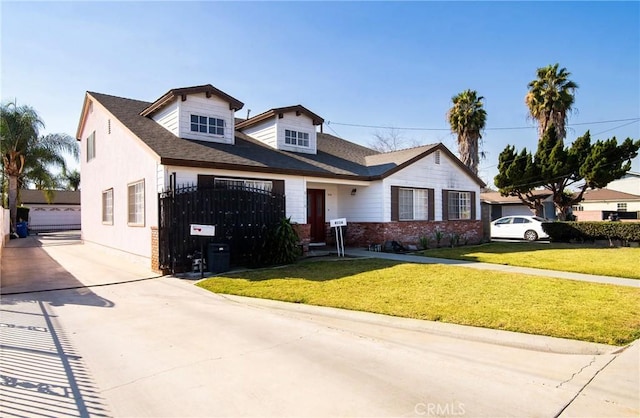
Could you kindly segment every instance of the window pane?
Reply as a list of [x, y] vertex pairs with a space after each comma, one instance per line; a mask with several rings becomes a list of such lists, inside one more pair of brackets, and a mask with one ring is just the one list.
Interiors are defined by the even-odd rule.
[[198, 116], [196, 115], [191, 115], [191, 123], [198, 123]]
[[199, 123], [205, 125], [207, 124], [207, 117], [203, 116], [200, 116], [199, 119]]
[[414, 220], [428, 220], [428, 195], [427, 190], [414, 190]]
[[199, 130], [201, 132], [202, 132], [206, 133], [207, 131], [207, 126], [205, 125], [200, 125]]
[[413, 205], [414, 191], [409, 189], [399, 189], [399, 220], [414, 220]]
[[198, 132], [199, 128], [197, 124], [191, 124], [191, 131], [196, 132]]
[[224, 135], [224, 128], [216, 128], [216, 134], [219, 135]]

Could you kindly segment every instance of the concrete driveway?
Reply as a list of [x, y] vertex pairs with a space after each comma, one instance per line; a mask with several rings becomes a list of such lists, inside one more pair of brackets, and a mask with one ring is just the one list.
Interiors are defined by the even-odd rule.
[[637, 416], [640, 410], [638, 399], [638, 345], [622, 350], [608, 346], [315, 307], [216, 295], [195, 287], [192, 282], [169, 277], [157, 277], [145, 268], [63, 237], [37, 240], [30, 236], [18, 249], [14, 244], [3, 251], [2, 278], [0, 416], [390, 416]]

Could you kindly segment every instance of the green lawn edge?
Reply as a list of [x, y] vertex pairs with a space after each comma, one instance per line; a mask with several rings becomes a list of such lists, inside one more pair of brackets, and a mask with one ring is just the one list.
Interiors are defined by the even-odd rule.
[[581, 246], [574, 244], [510, 242], [494, 242], [479, 245], [450, 248], [436, 248], [413, 253], [420, 256], [507, 265], [606, 276], [636, 279], [640, 279], [640, 248], [620, 247], [596, 247], [589, 245]]
[[491, 271], [485, 271], [452, 266], [404, 263], [377, 259], [354, 259], [343, 261], [320, 261], [270, 269], [255, 270], [215, 277], [199, 282], [198, 286], [213, 292], [338, 308], [404, 317], [579, 340], [621, 346], [640, 338], [640, 289], [627, 287]]

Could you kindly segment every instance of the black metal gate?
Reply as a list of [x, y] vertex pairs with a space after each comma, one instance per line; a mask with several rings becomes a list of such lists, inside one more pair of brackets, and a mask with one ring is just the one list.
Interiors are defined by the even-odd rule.
[[[222, 188], [204, 188], [191, 185], [178, 188], [159, 194], [159, 268], [176, 273], [187, 271], [191, 268], [191, 263], [187, 256], [200, 248], [202, 239], [206, 250], [207, 243], [225, 243], [229, 245], [231, 265], [250, 265], [262, 243], [267, 229], [285, 217], [285, 199], [284, 195], [250, 187], [229, 185]], [[190, 236], [190, 224], [216, 225], [215, 237]]]

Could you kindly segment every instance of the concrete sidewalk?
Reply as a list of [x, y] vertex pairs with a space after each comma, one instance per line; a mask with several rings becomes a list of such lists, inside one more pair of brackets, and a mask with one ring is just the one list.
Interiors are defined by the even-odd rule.
[[375, 252], [357, 248], [348, 248], [344, 250], [347, 256], [360, 257], [376, 258], [407, 262], [411, 263], [432, 264], [439, 264], [473, 268], [483, 270], [490, 270], [511, 273], [515, 273], [532, 275], [582, 281], [609, 284], [640, 288], [640, 280], [624, 278], [576, 273], [532, 268], [485, 263], [428, 257], [406, 254]]

